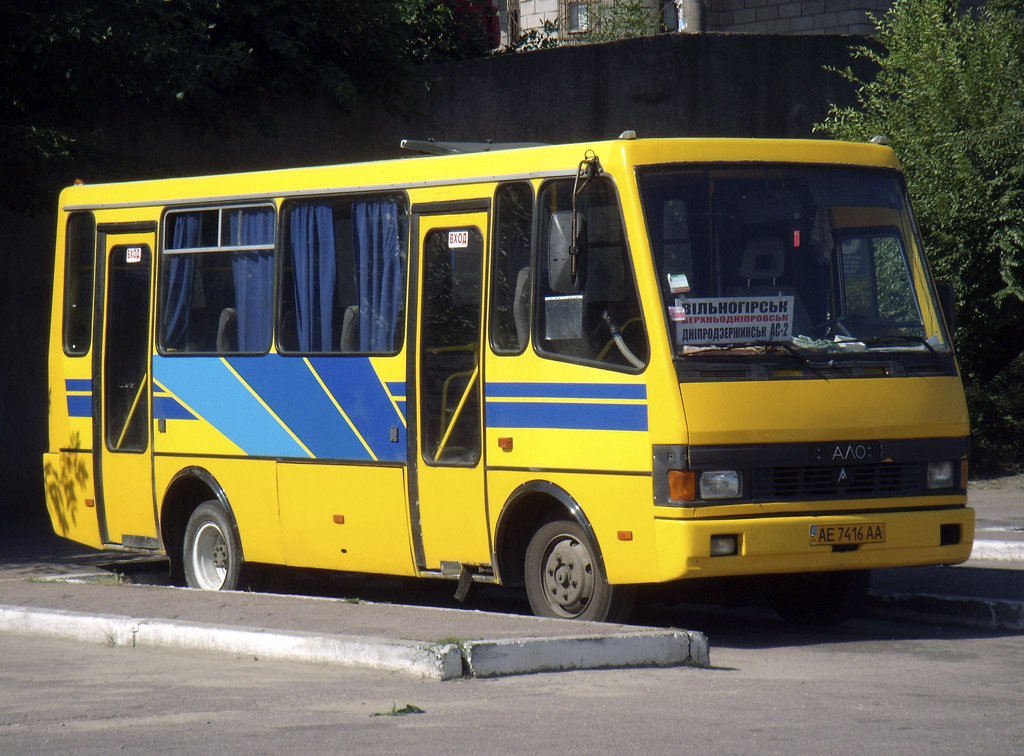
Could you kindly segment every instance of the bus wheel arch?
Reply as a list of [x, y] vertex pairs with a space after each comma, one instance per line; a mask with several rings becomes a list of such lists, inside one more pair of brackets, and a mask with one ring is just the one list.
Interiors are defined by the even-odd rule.
[[240, 535], [232, 508], [223, 489], [212, 474], [200, 467], [194, 466], [179, 471], [169, 483], [164, 495], [161, 511], [161, 526], [164, 549], [170, 559], [172, 584], [183, 586], [187, 584], [185, 565], [185, 543], [189, 522], [196, 510], [205, 504], [216, 505], [223, 511], [223, 519], [221, 525], [226, 535], [236, 548], [235, 554], [240, 563], [244, 561]]
[[563, 489], [548, 481], [533, 481], [521, 485], [510, 495], [500, 513], [495, 532], [495, 564], [497, 575], [502, 584], [512, 586], [524, 586], [523, 562], [529, 541], [535, 531], [545, 522], [553, 518], [580, 517], [590, 526], [577, 502]]
[[[608, 584], [601, 550], [591, 524], [579, 504], [563, 489], [548, 481], [535, 481], [521, 485], [509, 498], [499, 518], [495, 538], [495, 561], [499, 579], [506, 585], [526, 586], [533, 611], [540, 616], [588, 619], [603, 621], [624, 621], [631, 610], [635, 596], [635, 586], [613, 586]], [[552, 566], [570, 552], [580, 556], [583, 582], [572, 598], [565, 599], [544, 598], [542, 588], [544, 566]], [[547, 583], [551, 583], [553, 576], [549, 574]]]

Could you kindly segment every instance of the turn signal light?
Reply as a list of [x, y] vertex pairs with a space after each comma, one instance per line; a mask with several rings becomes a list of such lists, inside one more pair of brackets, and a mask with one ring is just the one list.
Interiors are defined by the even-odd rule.
[[691, 471], [669, 470], [668, 477], [669, 496], [671, 500], [679, 502], [690, 502], [695, 500], [695, 474]]

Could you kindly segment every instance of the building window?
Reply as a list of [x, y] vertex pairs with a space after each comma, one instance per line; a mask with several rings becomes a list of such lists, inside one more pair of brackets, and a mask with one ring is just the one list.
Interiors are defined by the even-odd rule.
[[590, 26], [589, 11], [589, 7], [587, 2], [566, 2], [565, 7], [566, 31], [571, 34], [579, 34], [587, 32]]

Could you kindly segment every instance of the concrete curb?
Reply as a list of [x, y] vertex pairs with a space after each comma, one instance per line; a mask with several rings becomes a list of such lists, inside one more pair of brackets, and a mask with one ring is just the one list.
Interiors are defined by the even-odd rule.
[[328, 635], [293, 631], [285, 632], [168, 620], [143, 619], [117, 615], [95, 615], [56, 609], [35, 609], [0, 605], [0, 631], [62, 638], [127, 647], [149, 646], [220, 652], [271, 659], [331, 664], [401, 672], [429, 679], [444, 680], [468, 676], [498, 676], [573, 669], [650, 666], [710, 666], [707, 637], [686, 630], [642, 631], [604, 636], [579, 636], [506, 640], [475, 640], [458, 643], [409, 641], [359, 636]]
[[975, 539], [970, 559], [985, 561], [1024, 561], [1024, 542], [1015, 541]]
[[61, 610], [40, 610], [0, 605], [0, 630], [132, 647], [147, 646], [222, 652], [273, 659], [334, 664], [404, 672], [422, 677], [441, 680], [463, 676], [462, 661], [458, 646], [453, 643], [430, 643], [361, 637], [292, 632], [280, 632], [237, 627], [226, 627], [169, 620], [142, 619], [115, 615], [92, 615]]
[[703, 633], [680, 630], [644, 631], [603, 636], [581, 636], [472, 641], [463, 642], [464, 655], [469, 675], [475, 677], [522, 674], [531, 672], [642, 666], [689, 666], [706, 667], [710, 665], [708, 642]]
[[1024, 631], [1024, 602], [1009, 600], [923, 594], [889, 593], [871, 591], [862, 611], [863, 615], [875, 618], [908, 621], [919, 623], [957, 626], [975, 629], [999, 631]]

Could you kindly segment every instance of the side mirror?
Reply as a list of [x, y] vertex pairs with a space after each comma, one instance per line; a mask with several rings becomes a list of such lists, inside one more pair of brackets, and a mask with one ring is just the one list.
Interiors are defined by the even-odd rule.
[[938, 295], [940, 307], [944, 316], [950, 335], [953, 334], [956, 328], [956, 294], [952, 283], [945, 281], [936, 282], [937, 295]]
[[[560, 211], [552, 214], [549, 223], [547, 246], [549, 286], [554, 293], [573, 293], [582, 291], [586, 276], [586, 245], [587, 240], [585, 216], [577, 214], [576, 240], [572, 239], [572, 211]], [[575, 276], [573, 274], [573, 263], [571, 249], [577, 248]]]

